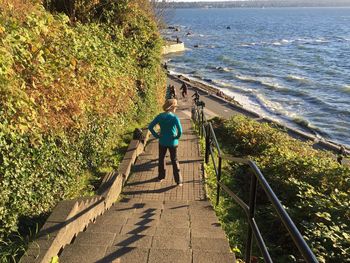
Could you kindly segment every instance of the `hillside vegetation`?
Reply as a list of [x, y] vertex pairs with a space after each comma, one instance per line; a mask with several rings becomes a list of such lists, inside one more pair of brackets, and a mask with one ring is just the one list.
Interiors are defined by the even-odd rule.
[[[45, 217], [60, 200], [92, 194], [94, 181], [98, 181], [104, 172], [118, 167], [126, 133], [136, 126], [146, 123], [154, 113], [164, 96], [165, 76], [160, 66], [161, 50], [162, 43], [149, 2], [145, 0], [115, 1], [104, 0], [90, 1], [76, 1], [73, 9], [65, 10], [53, 1], [46, 1], [44, 5], [36, 1], [14, 0], [0, 0], [0, 239], [1, 243], [0, 254], [8, 253], [14, 255], [14, 251], [7, 252], [9, 240], [13, 240], [13, 233], [20, 231], [22, 235], [37, 222], [37, 218]], [[57, 1], [57, 3], [67, 3], [73, 1]]]
[[[229, 120], [215, 119], [213, 121], [218, 138], [225, 152], [234, 156], [249, 158], [255, 161], [267, 180], [320, 262], [326, 262], [339, 263], [350, 262], [350, 209], [350, 168], [339, 165], [328, 152], [313, 149], [310, 144], [291, 138], [288, 134], [266, 124], [262, 124], [244, 117], [236, 116]], [[277, 217], [275, 212], [262, 189], [258, 188], [256, 221], [261, 228], [264, 238], [275, 262], [300, 262], [300, 256], [282, 224]], [[231, 247], [242, 256], [240, 252], [244, 253], [247, 231], [246, 219], [243, 211], [229, 196], [223, 195], [220, 204], [215, 208], [230, 239]], [[222, 180], [228, 186], [244, 200], [249, 204], [250, 177], [252, 173], [249, 167], [226, 162]], [[215, 201], [216, 191], [215, 177], [211, 166], [207, 166], [206, 170], [209, 175], [209, 184], [211, 188], [211, 198]], [[253, 255], [260, 255], [256, 247]]]

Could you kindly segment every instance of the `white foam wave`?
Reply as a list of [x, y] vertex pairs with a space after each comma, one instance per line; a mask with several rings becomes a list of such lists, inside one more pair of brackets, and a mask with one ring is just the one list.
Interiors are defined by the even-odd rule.
[[277, 115], [282, 117], [282, 119], [286, 118], [292, 120], [296, 119], [300, 119], [302, 118], [296, 114], [298, 113], [287, 110], [285, 106], [278, 102], [271, 101], [261, 94], [255, 94], [255, 96], [257, 100], [263, 109], [269, 113], [270, 113], [274, 114], [271, 116], [274, 117], [273, 115]]
[[290, 43], [294, 41], [292, 40], [282, 39], [281, 42], [284, 43]]
[[310, 82], [310, 80], [301, 76], [293, 75], [289, 75], [285, 78], [288, 80], [296, 81], [304, 83]]
[[257, 45], [258, 44], [254, 42], [252, 43], [241, 43], [240, 46], [245, 47], [249, 47]]
[[343, 91], [347, 93], [350, 93], [350, 85], [344, 85], [342, 88]]
[[229, 87], [232, 85], [228, 83], [221, 80], [214, 79], [213, 82], [214, 83], [224, 87]]
[[[241, 43], [240, 46], [245, 47], [259, 46], [263, 46], [267, 45], [267, 46], [271, 45], [274, 46], [278, 46], [287, 45], [295, 43], [304, 44], [319, 44], [328, 43], [331, 41], [322, 37], [318, 38], [304, 38], [300, 37], [302, 38], [285, 39], [281, 39], [268, 41], [255, 42], [249, 43]], [[346, 40], [345, 37], [344, 40]]]
[[243, 75], [235, 75], [235, 79], [236, 78], [240, 80], [251, 82], [257, 82], [257, 80], [255, 78]]
[[270, 89], [276, 89], [274, 90], [285, 89], [282, 86], [271, 78], [258, 77], [254, 77], [242, 75], [236, 75], [235, 77], [240, 80], [246, 81], [247, 82], [251, 82], [255, 83], [260, 84], [269, 88]]
[[220, 67], [215, 67], [216, 70], [223, 72], [231, 72], [232, 70], [230, 68], [226, 67], [222, 67], [218, 66]]
[[283, 89], [283, 87], [278, 83], [274, 81], [270, 80], [261, 79], [260, 81], [262, 85], [263, 85], [272, 89], [277, 89], [275, 90]]
[[331, 41], [326, 39], [322, 37], [320, 38], [298, 38], [295, 40], [299, 43], [304, 44], [317, 44], [328, 43]]

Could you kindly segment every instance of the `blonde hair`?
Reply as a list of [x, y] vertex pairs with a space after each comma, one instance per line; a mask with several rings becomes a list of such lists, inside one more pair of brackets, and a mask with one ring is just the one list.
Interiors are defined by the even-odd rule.
[[166, 100], [162, 108], [163, 108], [163, 110], [167, 112], [170, 111], [178, 106], [177, 101], [176, 99], [170, 99]]

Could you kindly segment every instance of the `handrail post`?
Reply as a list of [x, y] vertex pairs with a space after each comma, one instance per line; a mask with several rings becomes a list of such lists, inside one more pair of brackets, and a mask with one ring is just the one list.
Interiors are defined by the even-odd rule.
[[202, 129], [202, 123], [201, 118], [202, 120], [201, 114], [202, 116], [202, 112], [199, 108], [198, 124], [199, 122], [199, 134], [201, 138], [203, 137], [202, 132], [203, 132]]
[[[253, 175], [252, 173], [251, 178], [250, 194], [249, 207], [249, 215], [250, 219], [253, 219], [255, 215], [256, 198], [257, 188], [257, 179], [254, 173]], [[246, 250], [246, 263], [250, 263], [251, 254], [252, 246], [252, 229], [249, 225], [248, 232]]]
[[201, 112], [201, 129], [202, 131], [201, 136], [203, 139], [204, 131], [204, 110], [202, 105]]
[[220, 204], [219, 203], [220, 195], [220, 185], [219, 183], [221, 179], [222, 167], [222, 158], [223, 157], [219, 156], [218, 164], [218, 168], [217, 183], [217, 188], [216, 205]]
[[205, 163], [207, 164], [209, 163], [209, 159], [210, 149], [209, 150], [210, 144], [210, 129], [209, 125], [207, 125], [205, 126], [206, 130], [205, 147]]

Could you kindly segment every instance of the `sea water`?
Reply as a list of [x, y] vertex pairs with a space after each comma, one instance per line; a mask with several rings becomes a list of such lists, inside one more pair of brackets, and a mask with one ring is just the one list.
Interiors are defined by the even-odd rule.
[[249, 9], [233, 8], [212, 9], [168, 9], [165, 18], [168, 25], [175, 26], [178, 30], [170, 29], [164, 30], [164, 35], [169, 38], [178, 38], [185, 43], [186, 51], [166, 58], [170, 71], [206, 82], [219, 88], [228, 95], [232, 96], [247, 108], [291, 126], [307, 127], [318, 135], [342, 144], [350, 146], [350, 8], [255, 8]]

